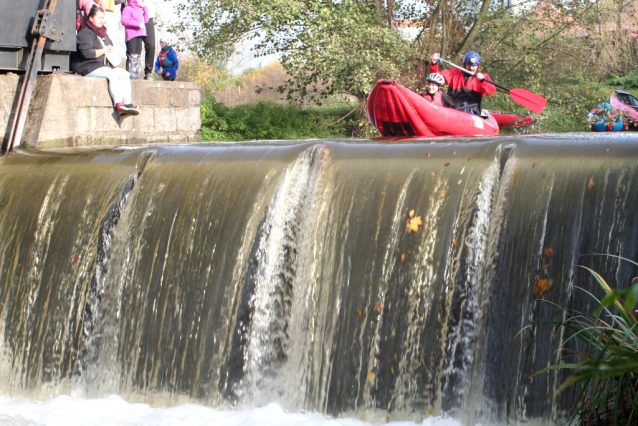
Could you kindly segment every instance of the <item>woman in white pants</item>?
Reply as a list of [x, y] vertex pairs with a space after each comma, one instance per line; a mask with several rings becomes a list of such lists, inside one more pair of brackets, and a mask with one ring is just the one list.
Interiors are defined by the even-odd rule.
[[94, 5], [83, 25], [77, 33], [77, 50], [72, 61], [71, 67], [74, 72], [83, 76], [107, 78], [109, 82], [109, 91], [118, 112], [123, 118], [133, 115], [139, 115], [139, 109], [132, 104], [130, 74], [125, 70], [114, 66], [106, 59], [111, 55], [116, 55], [112, 42], [106, 33], [106, 27], [104, 27], [104, 11], [98, 7]]

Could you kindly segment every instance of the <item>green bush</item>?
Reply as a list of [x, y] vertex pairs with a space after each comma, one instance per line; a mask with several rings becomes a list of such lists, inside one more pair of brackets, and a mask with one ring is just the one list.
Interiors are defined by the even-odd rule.
[[201, 102], [202, 140], [209, 141], [280, 140], [319, 138], [329, 138], [348, 137], [352, 132], [353, 120], [347, 119], [334, 123], [353, 109], [349, 106], [326, 109], [313, 109], [307, 110], [294, 106], [277, 103], [268, 103], [262, 102], [252, 105], [243, 105], [232, 107], [228, 107], [218, 102], [213, 98]]

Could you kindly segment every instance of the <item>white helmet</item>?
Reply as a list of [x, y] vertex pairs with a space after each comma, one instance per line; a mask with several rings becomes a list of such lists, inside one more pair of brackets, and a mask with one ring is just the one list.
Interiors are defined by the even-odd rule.
[[443, 86], [445, 84], [445, 80], [443, 76], [441, 74], [437, 73], [432, 73], [427, 76], [426, 81], [435, 83], [439, 85], [439, 86]]

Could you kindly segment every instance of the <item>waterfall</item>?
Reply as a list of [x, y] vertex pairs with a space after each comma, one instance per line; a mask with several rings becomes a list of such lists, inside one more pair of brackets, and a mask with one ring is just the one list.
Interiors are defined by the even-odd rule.
[[[333, 415], [365, 416], [388, 412], [418, 420], [432, 414], [453, 416], [467, 423], [505, 424], [520, 421], [561, 423], [571, 405], [571, 393], [553, 394], [566, 375], [558, 372], [526, 379], [566, 355], [558, 349], [570, 336], [547, 323], [566, 319], [569, 311], [594, 309], [593, 302], [577, 286], [597, 293], [596, 285], [579, 264], [598, 270], [614, 287], [625, 288], [638, 271], [630, 264], [594, 253], [607, 253], [637, 260], [638, 147], [632, 136], [532, 136], [384, 144], [372, 141], [308, 141], [301, 143], [209, 144], [68, 152], [19, 150], [0, 161], [0, 391], [35, 397], [72, 393], [92, 398], [117, 394], [128, 400], [170, 405], [189, 400], [215, 407], [227, 405], [253, 407], [279, 402], [289, 411], [314, 410]], [[540, 294], [535, 284], [540, 278], [551, 285]]]

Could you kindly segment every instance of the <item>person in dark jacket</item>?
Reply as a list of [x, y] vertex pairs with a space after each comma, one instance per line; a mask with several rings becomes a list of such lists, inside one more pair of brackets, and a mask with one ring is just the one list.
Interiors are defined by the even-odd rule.
[[[168, 45], [168, 41], [163, 37], [160, 41], [161, 50], [155, 64], [155, 72], [161, 75], [164, 80], [171, 81], [175, 80], [179, 64], [177, 56], [174, 50]], [[160, 68], [162, 69], [160, 74]]]
[[106, 32], [104, 25], [104, 10], [93, 5], [87, 18], [77, 34], [77, 51], [74, 55], [71, 66], [74, 73], [84, 76], [108, 78], [108, 85], [110, 94], [120, 115], [124, 117], [131, 115], [139, 115], [139, 109], [132, 104], [131, 97], [131, 91], [130, 74], [125, 70], [115, 67], [107, 60], [107, 56], [117, 55], [114, 46]]
[[[449, 87], [448, 93], [461, 108], [464, 105], [474, 105], [471, 112], [481, 113], [482, 96], [493, 94], [496, 90], [495, 86], [484, 81], [486, 79], [491, 79], [488, 74], [481, 73], [479, 69], [481, 61], [480, 55], [476, 52], [470, 51], [465, 54], [464, 59], [464, 68], [476, 74], [471, 76], [456, 68], [441, 71], [440, 73], [444, 78]], [[431, 56], [430, 73], [439, 73], [438, 67], [439, 53], [435, 53]]]
[[430, 73], [426, 79], [427, 83], [425, 92], [420, 95], [426, 99], [426, 100], [445, 107], [456, 109], [458, 104], [447, 94], [441, 90], [445, 84], [445, 80], [441, 74], [437, 73]]

